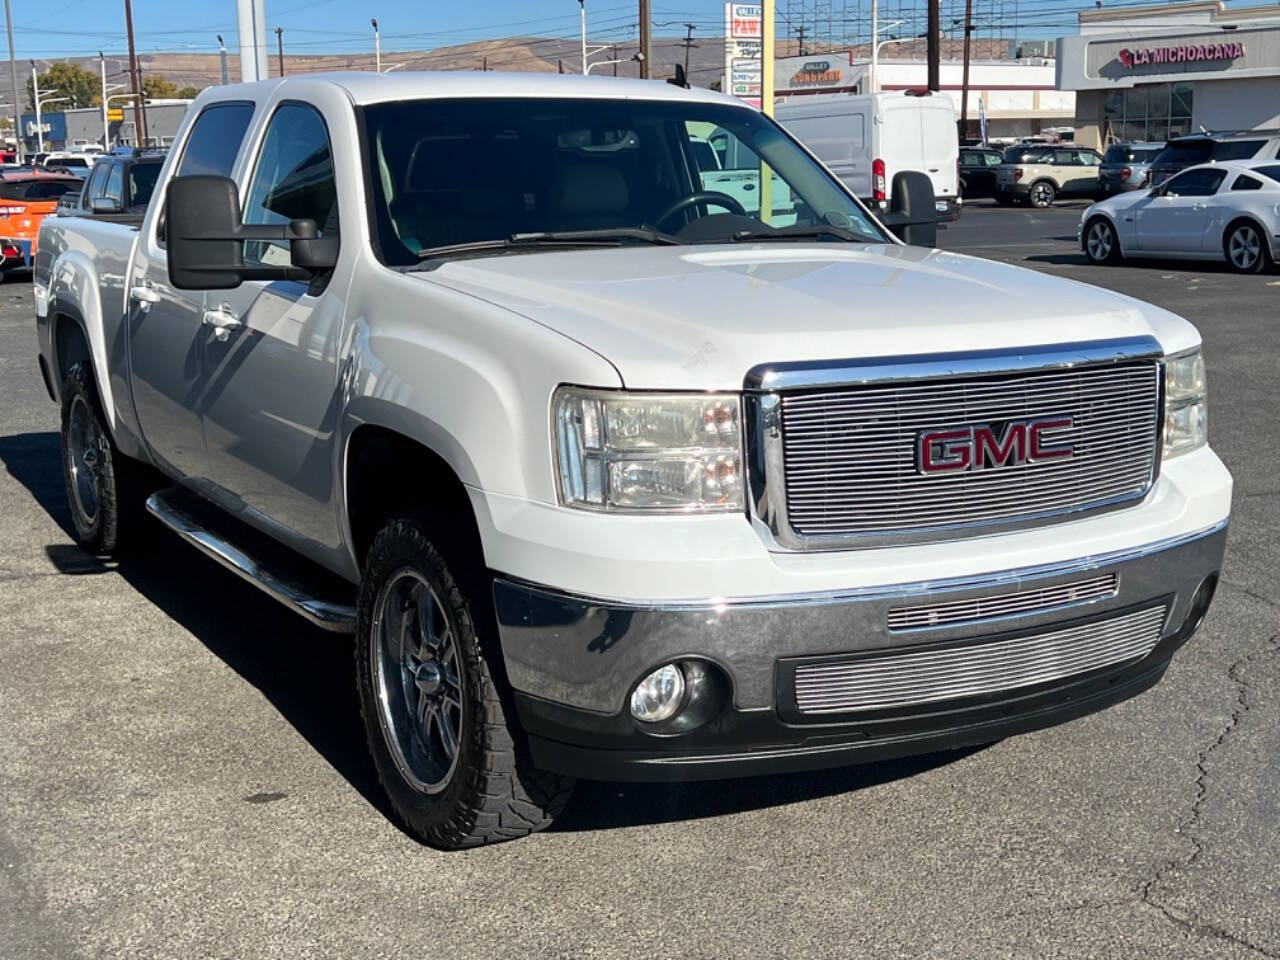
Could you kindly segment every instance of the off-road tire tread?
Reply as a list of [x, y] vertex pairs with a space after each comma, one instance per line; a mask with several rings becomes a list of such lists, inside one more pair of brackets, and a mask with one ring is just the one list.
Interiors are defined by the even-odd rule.
[[[377, 535], [369, 551], [360, 593], [355, 659], [362, 715], [381, 784], [394, 808], [410, 831], [432, 846], [448, 850], [475, 847], [523, 837], [548, 827], [570, 799], [575, 779], [535, 769], [519, 753], [505, 707], [478, 638], [468, 599], [460, 589], [448, 563], [416, 519], [400, 518], [388, 522]], [[466, 734], [478, 762], [468, 770], [460, 757], [454, 783], [439, 796], [448, 798], [460, 778], [462, 783], [444, 820], [425, 815], [422, 809], [404, 801], [409, 788], [386, 753], [373, 703], [371, 669], [367, 655], [367, 641], [379, 589], [376, 566], [392, 546], [406, 542], [445, 593], [441, 598], [455, 619], [456, 641], [464, 662], [468, 691], [479, 723], [470, 723]], [[411, 799], [423, 796], [412, 792]]]

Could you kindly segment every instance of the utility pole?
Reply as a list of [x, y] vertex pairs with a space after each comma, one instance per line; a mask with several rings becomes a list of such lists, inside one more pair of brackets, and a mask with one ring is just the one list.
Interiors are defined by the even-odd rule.
[[487, 60], [487, 56], [483, 57], [482, 70], [484, 72], [488, 72]]
[[4, 0], [8, 38], [10, 75], [13, 101], [13, 128], [17, 159], [20, 164], [23, 158], [23, 142], [20, 132], [21, 111], [16, 78], [16, 63], [10, 0]]
[[940, 91], [940, 19], [940, 0], [927, 0], [928, 5], [927, 72], [927, 86], [930, 91]]
[[972, 15], [972, 0], [966, 0], [965, 7], [961, 104], [959, 127], [959, 143], [964, 144], [967, 133], [967, 117], [969, 89], [971, 45]]
[[639, 35], [640, 53], [643, 58], [640, 62], [639, 73], [641, 79], [648, 79], [651, 75], [650, 65], [652, 61], [652, 19], [651, 0], [639, 0]]
[[[796, 30], [798, 41], [798, 56], [806, 56], [807, 52], [805, 48], [805, 41], [804, 41], [806, 29], [802, 23]], [[875, 0], [873, 0], [874, 5]]]
[[687, 33], [686, 37], [683, 41], [684, 51], [684, 70], [687, 79], [689, 70], [690, 50], [698, 46], [692, 42], [692, 34], [696, 27], [694, 23], [685, 22], [684, 25], [687, 29]]
[[371, 23], [374, 32], [375, 48], [375, 64], [376, 72], [381, 73], [380, 40], [380, 35], [378, 22], [376, 18], [371, 18]]
[[618, 45], [614, 44], [612, 49], [613, 69], [613, 76], [618, 77], [618, 68], [619, 60]]
[[99, 51], [101, 78], [101, 108], [103, 131], [103, 150], [109, 152], [111, 148], [110, 145], [106, 75], [105, 57], [102, 51]]
[[228, 84], [228, 65], [227, 52], [222, 35], [217, 35], [217, 39], [220, 47], [221, 81], [222, 85]]
[[558, 74], [564, 74], [563, 59], [558, 59]]
[[283, 27], [276, 27], [275, 31], [278, 43], [278, 56], [279, 76], [283, 77], [285, 74], [282, 35], [283, 31]]
[[125, 8], [127, 36], [130, 66], [130, 76], [134, 98], [135, 120], [135, 135], [138, 141], [135, 145], [141, 147], [147, 145], [147, 129], [144, 102], [135, 45], [131, 6], [131, 0], [125, 0]]

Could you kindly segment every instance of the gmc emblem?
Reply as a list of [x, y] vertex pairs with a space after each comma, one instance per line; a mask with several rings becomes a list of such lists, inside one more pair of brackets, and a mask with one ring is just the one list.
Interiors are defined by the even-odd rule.
[[977, 471], [1024, 464], [1069, 459], [1074, 455], [1073, 443], [1047, 436], [1056, 431], [1070, 430], [1074, 424], [1071, 416], [1056, 416], [1031, 420], [1006, 422], [1002, 434], [987, 424], [923, 431], [917, 435], [917, 464], [919, 473], [929, 475]]

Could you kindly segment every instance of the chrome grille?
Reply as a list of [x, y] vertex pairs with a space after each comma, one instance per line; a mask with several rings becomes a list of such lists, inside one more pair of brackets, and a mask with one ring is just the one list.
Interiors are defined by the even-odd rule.
[[[781, 426], [787, 524], [799, 538], [863, 537], [920, 539], [970, 525], [1011, 524], [1141, 498], [1153, 480], [1159, 441], [1159, 366], [1151, 359], [1098, 366], [966, 377], [788, 393], [781, 397]], [[979, 471], [926, 475], [917, 470], [916, 445], [922, 431], [1070, 415], [1074, 426], [1054, 434], [1054, 441], [1072, 444], [1071, 459], [1024, 463]]]
[[1088, 579], [1002, 595], [978, 597], [907, 607], [890, 608], [887, 620], [889, 630], [902, 630], [968, 623], [1018, 614], [1039, 612], [1114, 596], [1118, 582], [1117, 574], [1108, 574]]
[[795, 695], [798, 710], [806, 715], [889, 709], [1011, 690], [1067, 677], [1146, 656], [1157, 644], [1166, 615], [1166, 606], [1158, 606], [1100, 621], [1011, 639], [909, 652], [889, 652], [852, 661], [800, 665], [795, 672]]

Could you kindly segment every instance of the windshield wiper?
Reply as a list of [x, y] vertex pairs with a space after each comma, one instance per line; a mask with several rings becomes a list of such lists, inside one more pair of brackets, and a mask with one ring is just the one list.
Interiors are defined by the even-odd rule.
[[747, 242], [777, 240], [795, 240], [831, 238], [847, 242], [866, 243], [882, 242], [872, 237], [830, 224], [816, 224], [812, 225], [798, 225], [760, 230], [746, 230], [735, 232], [725, 239], [731, 242]]
[[646, 228], [621, 227], [600, 229], [528, 232], [514, 234], [502, 239], [482, 240], [437, 246], [424, 249], [417, 253], [418, 259], [427, 259], [455, 254], [496, 250], [564, 246], [619, 246], [626, 240], [636, 240], [656, 244], [683, 244], [684, 242], [672, 235]]

